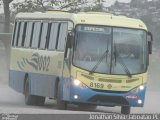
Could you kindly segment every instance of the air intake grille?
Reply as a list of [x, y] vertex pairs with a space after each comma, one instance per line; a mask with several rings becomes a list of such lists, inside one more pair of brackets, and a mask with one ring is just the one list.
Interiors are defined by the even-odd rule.
[[122, 83], [122, 80], [117, 80], [107, 79], [99, 78], [99, 81], [103, 82], [114, 83]]
[[128, 101], [122, 97], [120, 96], [107, 96], [101, 95], [97, 95], [92, 97], [88, 100], [91, 102], [97, 102], [108, 103], [112, 103], [118, 105], [129, 105]]

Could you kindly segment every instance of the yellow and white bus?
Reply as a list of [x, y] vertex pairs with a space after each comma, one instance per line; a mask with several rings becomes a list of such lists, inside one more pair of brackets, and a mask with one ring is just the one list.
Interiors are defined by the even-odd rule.
[[10, 66], [10, 74], [9, 85], [15, 90], [24, 94], [25, 96], [25, 103], [29, 105], [43, 105], [46, 97], [57, 99], [57, 105], [58, 109], [67, 109], [67, 104], [86, 105], [93, 107], [98, 105], [103, 106], [121, 106], [121, 113], [130, 114], [130, 107], [143, 107], [144, 103], [147, 79], [147, 74], [149, 62], [149, 55], [152, 51], [152, 36], [142, 21], [137, 19], [133, 19], [123, 16], [114, 16], [113, 14], [92, 12], [80, 13], [70, 13], [62, 11], [51, 11], [44, 13], [20, 13], [16, 16], [13, 36], [12, 39]]

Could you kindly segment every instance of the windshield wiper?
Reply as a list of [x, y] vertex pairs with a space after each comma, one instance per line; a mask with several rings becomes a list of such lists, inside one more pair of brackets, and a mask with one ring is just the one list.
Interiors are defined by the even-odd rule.
[[[123, 58], [122, 60], [119, 56], [118, 58], [119, 60], [118, 61], [123, 68], [124, 71], [126, 72], [127, 76], [131, 78], [132, 76], [129, 70], [126, 65], [123, 61]], [[115, 63], [116, 65], [117, 59], [117, 54], [119, 54], [117, 50], [116, 49], [116, 44], [114, 44], [114, 53]]]
[[121, 58], [119, 58], [119, 62], [122, 67], [124, 68], [124, 70], [128, 76], [129, 77], [131, 78], [132, 76], [129, 70], [126, 65]]
[[94, 72], [97, 68], [100, 63], [101, 63], [105, 56], [106, 56], [106, 60], [109, 52], [109, 50], [107, 49], [100, 58], [96, 64], [89, 73], [89, 74], [93, 74]]

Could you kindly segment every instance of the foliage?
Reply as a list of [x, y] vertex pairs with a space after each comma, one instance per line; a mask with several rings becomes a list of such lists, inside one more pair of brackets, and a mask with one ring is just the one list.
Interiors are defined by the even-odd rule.
[[21, 12], [30, 12], [39, 11], [43, 11], [41, 12], [45, 11], [50, 8], [53, 8], [58, 5], [58, 1], [57, 3], [56, 0], [25, 0], [24, 2], [14, 3], [13, 2], [11, 6], [12, 12], [16, 13]]
[[[101, 2], [104, 2], [100, 0], [95, 0], [87, 2], [89, 1], [85, 0], [25, 0], [24, 2], [14, 3], [12, 3], [11, 8], [12, 12], [14, 13], [23, 12], [27, 12], [42, 11], [42, 12], [47, 10], [48, 9], [63, 9], [68, 10], [74, 12], [84, 11], [87, 10], [100, 11], [102, 10], [102, 6]], [[89, 5], [87, 4], [92, 4], [90, 3], [94, 3], [93, 5]]]

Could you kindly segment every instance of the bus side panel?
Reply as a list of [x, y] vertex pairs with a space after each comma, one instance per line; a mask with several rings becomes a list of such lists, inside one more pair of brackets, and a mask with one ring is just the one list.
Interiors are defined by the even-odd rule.
[[68, 62], [64, 61], [63, 73], [63, 77], [61, 79], [61, 83], [63, 86], [62, 91], [61, 95], [62, 93], [62, 99], [66, 101], [69, 101], [70, 99], [70, 87], [72, 83], [71, 78], [71, 66], [70, 62]]
[[24, 93], [22, 92], [24, 92], [24, 82], [25, 72], [16, 71], [14, 70], [10, 70], [9, 73], [9, 86], [14, 89], [18, 92]]
[[56, 76], [50, 75], [45, 75], [33, 73], [29, 73], [29, 78], [30, 90], [30, 94], [40, 96], [49, 97], [54, 98], [55, 92], [54, 92], [55, 90]]

